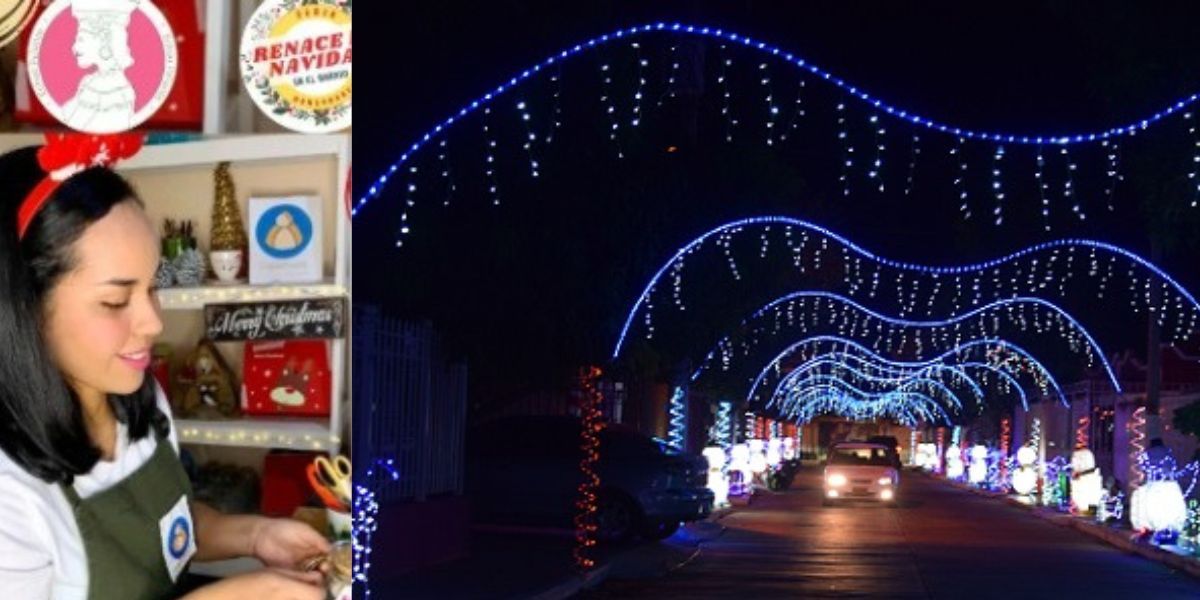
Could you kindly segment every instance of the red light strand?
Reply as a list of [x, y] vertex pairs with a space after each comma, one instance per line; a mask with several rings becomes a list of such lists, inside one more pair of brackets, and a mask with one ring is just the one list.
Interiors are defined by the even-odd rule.
[[604, 426], [601, 410], [602, 396], [595, 384], [601, 373], [600, 369], [594, 366], [580, 369], [579, 382], [582, 391], [581, 408], [581, 447], [583, 454], [580, 464], [583, 480], [578, 489], [578, 498], [575, 504], [577, 511], [574, 521], [576, 542], [573, 552], [574, 563], [577, 569], [586, 572], [595, 566], [592, 550], [596, 544], [596, 531], [595, 516], [597, 509], [597, 493], [600, 483], [600, 479], [595, 467], [599, 457], [599, 435]]

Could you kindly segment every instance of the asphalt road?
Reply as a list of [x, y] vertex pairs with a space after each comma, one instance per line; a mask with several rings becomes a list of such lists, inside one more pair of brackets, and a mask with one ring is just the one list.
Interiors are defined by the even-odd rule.
[[806, 469], [789, 492], [761, 496], [720, 520], [725, 530], [697, 544], [699, 550], [690, 561], [668, 573], [633, 579], [613, 579], [583, 595], [588, 598], [925, 598], [948, 599], [1004, 598], [1089, 599], [1200, 599], [1200, 580], [1158, 564], [1120, 551], [1071, 528], [1058, 526], [1001, 502], [966, 492], [917, 474], [904, 473], [899, 507], [889, 508], [869, 504], [827, 507], [821, 506], [818, 470]]

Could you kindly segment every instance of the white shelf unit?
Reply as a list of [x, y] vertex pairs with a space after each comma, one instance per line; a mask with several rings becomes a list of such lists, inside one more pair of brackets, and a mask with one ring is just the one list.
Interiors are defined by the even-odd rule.
[[[215, 137], [194, 141], [146, 146], [134, 157], [118, 166], [119, 171], [132, 174], [142, 171], [188, 167], [215, 167], [218, 162], [245, 163], [277, 163], [301, 159], [333, 157], [337, 163], [336, 199], [336, 239], [333, 279], [311, 284], [209, 286], [160, 290], [159, 297], [164, 310], [201, 310], [206, 303], [231, 302], [252, 302], [314, 298], [348, 297], [349, 287], [350, 220], [343, 196], [348, 184], [351, 146], [348, 135], [275, 134]], [[343, 405], [348, 389], [346, 340], [331, 340], [331, 409], [328, 419], [269, 418], [251, 417], [225, 421], [177, 420], [181, 442], [202, 445], [315, 450], [336, 453], [340, 447], [343, 422]]]

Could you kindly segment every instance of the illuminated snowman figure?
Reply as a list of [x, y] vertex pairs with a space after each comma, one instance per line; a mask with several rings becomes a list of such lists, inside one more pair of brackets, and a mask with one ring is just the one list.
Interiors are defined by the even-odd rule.
[[1100, 469], [1096, 466], [1094, 454], [1088, 449], [1080, 449], [1073, 451], [1071, 459], [1071, 478], [1070, 491], [1072, 507], [1079, 513], [1088, 513], [1100, 504], [1104, 490]]
[[782, 441], [782, 447], [783, 459], [788, 461], [796, 459], [795, 440], [791, 437], [785, 437]]
[[918, 444], [917, 449], [916, 462], [918, 467], [922, 468], [929, 473], [937, 467], [937, 453], [936, 444], [928, 442]]
[[766, 457], [766, 461], [769, 467], [776, 468], [780, 465], [783, 459], [782, 445], [783, 443], [781, 439], [777, 438], [773, 438], [767, 443]]
[[1037, 454], [1033, 448], [1029, 446], [1022, 446], [1017, 453], [1017, 457], [1018, 467], [1012, 475], [1012, 486], [1014, 491], [1018, 494], [1024, 496], [1030, 495], [1036, 487], [1037, 483], [1037, 472], [1034, 466], [1037, 458]]
[[714, 507], [722, 507], [728, 504], [728, 499], [730, 488], [730, 481], [723, 471], [726, 461], [726, 453], [721, 447], [709, 447], [704, 449], [702, 453], [708, 461], [708, 470], [707, 487], [714, 492]]
[[754, 476], [760, 476], [767, 471], [768, 463], [766, 453], [766, 443], [760, 439], [753, 439], [749, 441], [750, 456], [749, 460], [750, 470]]
[[1156, 537], [1170, 539], [1176, 537], [1186, 524], [1187, 518], [1187, 506], [1182, 490], [1176, 480], [1154, 480], [1146, 483], [1135, 490], [1131, 497], [1131, 506], [1130, 520], [1134, 529], [1140, 531], [1150, 531], [1155, 533]]
[[968, 468], [968, 479], [970, 483], [978, 485], [984, 484], [987, 478], [988, 470], [987, 460], [989, 452], [986, 446], [977, 444], [970, 449], [970, 464]]
[[737, 444], [730, 449], [730, 461], [728, 469], [731, 477], [731, 488], [729, 494], [734, 495], [742, 495], [751, 493], [750, 481], [752, 474], [750, 466], [750, 448], [745, 444]]
[[965, 467], [961, 449], [956, 445], [950, 445], [946, 451], [946, 475], [949, 479], [960, 480], [963, 476]]

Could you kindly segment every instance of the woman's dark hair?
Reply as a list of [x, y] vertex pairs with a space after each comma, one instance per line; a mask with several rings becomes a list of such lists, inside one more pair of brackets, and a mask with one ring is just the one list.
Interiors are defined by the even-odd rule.
[[[49, 483], [72, 483], [74, 476], [90, 472], [102, 454], [91, 440], [78, 397], [59, 370], [44, 337], [46, 298], [63, 276], [73, 270], [77, 261], [71, 249], [88, 226], [104, 217], [116, 205], [129, 199], [141, 204], [128, 182], [107, 168], [90, 168], [62, 182], [30, 223], [23, 239], [18, 237], [17, 214], [27, 194], [46, 176], [37, 162], [37, 148], [25, 148], [0, 156], [0, 338], [6, 346], [0, 354], [0, 448], [27, 472]], [[117, 419], [126, 424], [130, 440], [143, 439], [152, 426], [164, 436], [170, 427], [166, 418], [157, 410], [155, 380], [148, 375], [140, 389], [128, 395], [107, 396]]]

